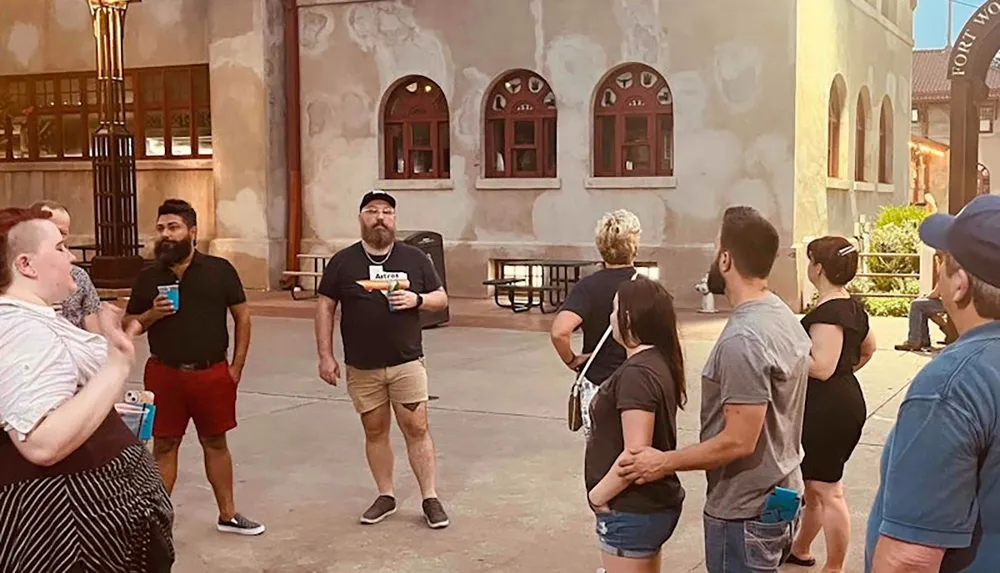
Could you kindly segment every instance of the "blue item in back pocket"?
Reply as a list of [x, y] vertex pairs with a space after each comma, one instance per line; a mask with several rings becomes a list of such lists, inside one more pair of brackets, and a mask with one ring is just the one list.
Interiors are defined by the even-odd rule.
[[779, 523], [788, 521], [792, 521], [796, 517], [801, 505], [801, 495], [796, 491], [781, 487], [776, 487], [766, 498], [765, 506], [762, 512], [760, 520], [763, 523]]
[[144, 410], [141, 426], [140, 426], [138, 434], [138, 439], [142, 441], [150, 440], [152, 437], [153, 424], [155, 416], [156, 408], [154, 404], [143, 404]]

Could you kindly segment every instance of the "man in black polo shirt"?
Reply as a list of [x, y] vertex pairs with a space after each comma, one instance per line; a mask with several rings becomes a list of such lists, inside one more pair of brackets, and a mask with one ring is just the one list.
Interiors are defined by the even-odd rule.
[[[197, 252], [194, 247], [197, 236], [196, 212], [185, 200], [169, 199], [159, 207], [156, 229], [159, 235], [155, 249], [157, 264], [144, 270], [135, 281], [124, 321], [138, 320], [148, 333], [151, 356], [145, 367], [144, 381], [146, 389], [155, 393], [156, 414], [153, 431], [155, 457], [168, 492], [172, 492], [177, 476], [178, 451], [189, 421], [193, 418], [204, 453], [206, 473], [214, 491], [220, 513], [217, 527], [218, 531], [248, 535], [260, 535], [266, 529], [236, 512], [233, 493], [233, 466], [225, 435], [236, 426], [235, 406], [238, 386], [249, 348], [251, 326], [250, 313], [241, 281], [235, 269], [227, 260]], [[235, 349], [232, 361], [228, 361], [229, 334], [227, 328], [227, 311], [232, 314], [235, 324]], [[161, 293], [161, 287], [178, 288], [179, 307], [175, 308], [170, 296]]]
[[342, 307], [341, 330], [345, 354], [347, 389], [365, 430], [367, 459], [380, 495], [360, 519], [363, 524], [376, 524], [396, 511], [393, 478], [394, 457], [389, 437], [393, 409], [407, 446], [409, 460], [421, 490], [425, 519], [431, 528], [444, 528], [450, 523], [435, 490], [435, 456], [427, 418], [428, 382], [424, 365], [419, 307], [432, 311], [446, 309], [448, 301], [440, 279], [428, 257], [419, 248], [395, 241], [396, 225], [395, 198], [377, 189], [366, 194], [361, 202], [359, 218], [362, 240], [336, 253], [326, 268], [320, 285], [316, 329], [320, 377], [334, 386], [342, 373], [333, 353], [334, 314], [338, 304]]

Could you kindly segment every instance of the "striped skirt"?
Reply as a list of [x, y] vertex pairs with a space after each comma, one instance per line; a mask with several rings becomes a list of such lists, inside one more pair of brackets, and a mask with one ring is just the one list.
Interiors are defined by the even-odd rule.
[[169, 572], [175, 559], [172, 539], [173, 509], [154, 461], [143, 446], [136, 444], [128, 447], [108, 463], [93, 469], [65, 475], [47, 476], [11, 484], [0, 489], [0, 573], [154, 573]]

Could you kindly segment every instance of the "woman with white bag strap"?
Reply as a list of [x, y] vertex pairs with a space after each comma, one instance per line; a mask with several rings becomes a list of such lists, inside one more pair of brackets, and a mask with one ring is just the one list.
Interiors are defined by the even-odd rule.
[[[554, 319], [550, 332], [552, 344], [563, 363], [578, 376], [578, 382], [572, 390], [578, 393], [579, 414], [585, 432], [589, 432], [589, 404], [600, 385], [626, 360], [625, 350], [609, 336], [612, 303], [619, 286], [636, 276], [635, 262], [641, 231], [640, 221], [636, 215], [626, 210], [618, 210], [604, 215], [598, 223], [595, 232], [595, 242], [604, 263], [604, 269], [584, 278], [576, 284]], [[583, 331], [583, 347], [580, 354], [574, 353], [571, 343], [572, 333], [580, 327]]]

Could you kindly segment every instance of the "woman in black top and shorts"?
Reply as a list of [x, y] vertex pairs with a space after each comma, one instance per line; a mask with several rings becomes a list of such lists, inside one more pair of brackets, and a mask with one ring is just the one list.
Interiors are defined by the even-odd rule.
[[686, 400], [683, 362], [672, 298], [661, 284], [642, 277], [621, 284], [614, 300], [611, 321], [614, 339], [625, 349], [627, 359], [601, 386], [590, 405], [591, 429], [586, 448], [585, 477], [589, 503], [596, 515], [596, 530], [602, 551], [603, 565], [608, 573], [660, 572], [660, 548], [672, 535], [680, 517], [685, 492], [675, 474], [651, 483], [636, 485], [618, 476], [614, 466], [626, 448], [633, 450], [649, 446], [663, 451], [677, 449], [676, 413]]
[[841, 482], [845, 465], [860, 439], [867, 413], [864, 397], [855, 373], [871, 359], [876, 347], [875, 337], [869, 328], [868, 316], [861, 302], [851, 297], [845, 287], [856, 275], [859, 255], [856, 248], [843, 237], [824, 237], [813, 241], [806, 247], [809, 259], [808, 278], [818, 290], [819, 298], [815, 307], [801, 320], [813, 342], [802, 437], [805, 458], [801, 466], [805, 487], [805, 505], [801, 525], [792, 548], [789, 563], [806, 566], [816, 564], [810, 553], [810, 545], [821, 529], [825, 532], [827, 559], [823, 573], [843, 572], [850, 535], [850, 517]]
[[[634, 213], [621, 209], [605, 214], [598, 223], [595, 232], [595, 242], [605, 267], [577, 282], [554, 319], [551, 329], [551, 341], [560, 358], [568, 368], [579, 375], [607, 329], [614, 296], [619, 286], [635, 275], [634, 263], [637, 253], [641, 231], [640, 221]], [[590, 422], [588, 414], [589, 404], [598, 388], [625, 360], [625, 350], [613, 340], [605, 340], [584, 375], [581, 391], [581, 409], [584, 433], [589, 434]], [[572, 333], [580, 327], [583, 331], [583, 346], [581, 355], [574, 353], [571, 344]]]

